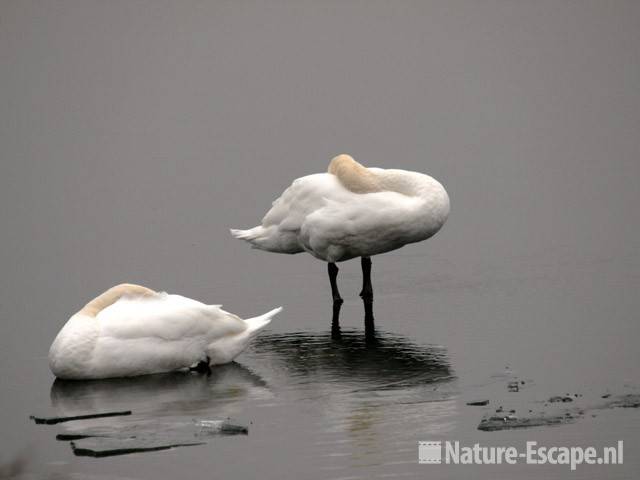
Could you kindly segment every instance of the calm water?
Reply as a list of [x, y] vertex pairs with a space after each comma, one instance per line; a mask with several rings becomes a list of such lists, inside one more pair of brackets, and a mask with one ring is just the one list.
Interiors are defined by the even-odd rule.
[[[415, 265], [426, 258], [396, 254], [379, 261], [375, 334], [366, 336], [362, 325], [362, 306], [354, 298], [343, 306], [340, 332], [332, 331], [328, 286], [309, 299], [298, 299], [234, 364], [214, 369], [212, 375], [174, 374], [90, 382], [54, 382], [43, 356], [23, 351], [11, 368], [5, 361], [5, 424], [13, 433], [2, 442], [7, 452], [27, 448], [33, 471], [104, 475], [108, 478], [172, 478], [182, 474], [244, 478], [259, 472], [265, 478], [368, 478], [441, 476], [453, 478], [472, 467], [417, 465], [418, 440], [459, 440], [462, 444], [515, 445], [522, 449], [528, 439], [543, 445], [614, 445], [619, 438], [625, 440], [625, 465], [620, 467], [579, 467], [578, 478], [626, 478], [639, 467], [636, 444], [640, 420], [637, 409], [601, 410], [570, 425], [488, 433], [475, 430], [482, 416], [501, 405], [522, 412], [540, 406], [542, 400], [565, 392], [582, 394], [580, 406], [590, 407], [604, 393], [636, 392], [638, 384], [637, 326], [610, 316], [604, 319], [600, 311], [634, 301], [626, 287], [634, 278], [620, 278], [616, 289], [601, 288], [616, 262], [585, 263], [561, 270], [563, 275], [541, 273], [521, 278], [492, 278], [478, 284], [459, 285], [446, 282], [417, 286]], [[134, 424], [162, 431], [168, 423], [228, 417], [249, 425], [249, 436], [215, 437], [205, 445], [166, 451], [100, 459], [74, 457], [67, 442], [55, 441], [54, 436], [96, 426], [126, 428]], [[33, 413], [69, 415], [131, 408], [133, 416], [42, 426], [31, 425], [27, 417]], [[515, 476], [565, 478], [567, 466], [477, 466], [482, 475], [506, 474]], [[344, 294], [356, 292], [357, 266], [355, 262], [345, 268]], [[519, 393], [508, 392], [507, 383], [516, 377], [527, 381]], [[321, 271], [297, 278], [298, 283], [322, 283]], [[408, 283], [394, 292], [395, 281], [385, 281], [394, 271]], [[282, 279], [263, 285], [266, 291], [280, 292]], [[465, 406], [467, 401], [487, 398], [489, 407]]]
[[[1, 460], [26, 455], [28, 472], [83, 478], [238, 478], [291, 479], [508, 477], [513, 478], [630, 478], [640, 469], [639, 409], [596, 409], [603, 394], [637, 393], [640, 386], [640, 255], [639, 191], [640, 119], [639, 6], [637, 2], [323, 2], [205, 2], [62, 2], [0, 2], [0, 57], [4, 66], [0, 90], [0, 256]], [[340, 264], [339, 285], [344, 298], [338, 335], [334, 327], [326, 266], [307, 255], [281, 256], [256, 251], [229, 236], [227, 229], [253, 227], [292, 178], [325, 170], [332, 155], [346, 151], [365, 164], [427, 172], [445, 184], [452, 201], [452, 216], [436, 238], [373, 259], [375, 333], [365, 336], [358, 261]], [[45, 361], [50, 343], [69, 315], [105, 289], [124, 280], [218, 304], [246, 318], [283, 304], [284, 310], [236, 363], [215, 370], [211, 376], [174, 374], [135, 379], [71, 384], [54, 381]], [[625, 444], [624, 466], [580, 466], [574, 474], [564, 466], [435, 466], [416, 463], [419, 440], [446, 440], [523, 448], [527, 439], [549, 446]], [[248, 436], [213, 437], [204, 445], [100, 459], [78, 457], [54, 435], [94, 426], [164, 428], [175, 423], [229, 417], [250, 426]], [[542, 409], [550, 395], [578, 394], [571, 406], [586, 411], [574, 424], [490, 433], [476, 430], [482, 417], [500, 407], [522, 414]], [[38, 427], [28, 415], [133, 409], [133, 416]], [[488, 407], [470, 407], [466, 401], [490, 399]], [[508, 383], [525, 381], [518, 392], [508, 392]]]

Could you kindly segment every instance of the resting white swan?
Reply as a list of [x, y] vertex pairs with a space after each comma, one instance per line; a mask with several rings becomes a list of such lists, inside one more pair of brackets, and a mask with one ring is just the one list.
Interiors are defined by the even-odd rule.
[[247, 241], [255, 248], [273, 252], [293, 254], [305, 251], [327, 262], [334, 302], [342, 303], [336, 281], [338, 269], [334, 263], [362, 256], [363, 281], [362, 298], [370, 301], [373, 295], [370, 278], [371, 263], [370, 256], [390, 251], [408, 244], [424, 240], [434, 235], [445, 223], [450, 210], [449, 197], [441, 184], [431, 177], [420, 173], [396, 169], [365, 168], [348, 155], [343, 154], [333, 158], [326, 173], [309, 175], [295, 180], [274, 203], [260, 225], [248, 230], [230, 230], [233, 236]]
[[204, 367], [230, 362], [245, 349], [252, 337], [270, 322], [271, 318], [282, 309], [277, 308], [261, 316], [245, 320], [221, 309], [219, 305], [208, 305], [182, 296], [153, 291], [145, 287], [131, 284], [121, 284], [108, 290], [90, 302], [68, 320], [51, 345], [49, 353], [49, 363], [51, 370], [57, 377], [65, 379], [91, 379], [132, 376], [171, 371], [190, 367], [201, 362]]

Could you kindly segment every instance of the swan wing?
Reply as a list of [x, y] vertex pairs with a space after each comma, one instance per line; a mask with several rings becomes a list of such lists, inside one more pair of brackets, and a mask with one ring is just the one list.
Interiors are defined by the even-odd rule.
[[262, 227], [278, 226], [281, 231], [299, 231], [307, 216], [325, 206], [327, 197], [343, 201], [350, 194], [340, 183], [334, 175], [323, 173], [297, 178], [282, 194], [279, 198], [274, 201], [272, 207], [263, 218]]
[[349, 194], [333, 174], [315, 174], [296, 179], [273, 204], [271, 208], [264, 217], [260, 225], [247, 230], [232, 229], [231, 234], [235, 237], [247, 241], [254, 248], [275, 252], [293, 254], [305, 251], [299, 239], [299, 234], [303, 224], [309, 215], [325, 206], [327, 197], [345, 199]]
[[223, 310], [218, 306], [209, 305], [178, 295], [162, 293], [152, 297], [123, 297], [99, 313], [96, 318], [99, 325], [101, 337], [109, 337], [117, 339], [129, 339], [152, 338], [165, 341], [183, 340], [190, 337], [201, 337], [209, 340], [239, 333], [247, 328], [246, 323], [235, 315]]
[[363, 194], [351, 194], [347, 199], [327, 197], [324, 206], [308, 215], [301, 228], [300, 237], [305, 249], [317, 257], [330, 262], [342, 261], [359, 256], [368, 256], [386, 252], [398, 248], [404, 244], [419, 241], [423, 227], [418, 220], [423, 201], [415, 197], [411, 197], [395, 192], [387, 191]]

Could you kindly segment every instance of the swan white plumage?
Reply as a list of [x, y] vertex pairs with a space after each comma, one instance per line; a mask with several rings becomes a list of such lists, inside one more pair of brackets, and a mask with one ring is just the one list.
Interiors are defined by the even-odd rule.
[[326, 173], [313, 174], [296, 179], [273, 204], [259, 226], [246, 230], [231, 229], [232, 236], [247, 241], [255, 248], [272, 252], [293, 254], [305, 251], [328, 263], [334, 301], [342, 302], [335, 280], [338, 270], [334, 263], [362, 256], [363, 278], [362, 298], [373, 298], [370, 280], [371, 256], [394, 250], [408, 244], [428, 239], [441, 229], [448, 217], [450, 206], [448, 194], [438, 181], [425, 174], [397, 169], [366, 168], [348, 155], [342, 154], [333, 158]]
[[190, 367], [200, 362], [205, 362], [209, 365], [228, 363], [241, 353], [259, 330], [266, 326], [282, 308], [277, 308], [261, 316], [245, 320], [221, 309], [219, 305], [209, 305], [178, 295], [157, 292], [142, 286], [130, 284], [121, 284], [108, 290], [90, 302], [68, 320], [51, 345], [49, 353], [49, 366], [56, 377], [66, 379], [93, 379], [130, 376], [166, 372]]

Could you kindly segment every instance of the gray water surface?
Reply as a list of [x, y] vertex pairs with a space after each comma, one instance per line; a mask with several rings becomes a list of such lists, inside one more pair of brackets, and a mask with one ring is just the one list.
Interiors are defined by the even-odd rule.
[[[565, 478], [569, 467], [537, 466], [454, 467], [417, 464], [417, 441], [455, 439], [464, 444], [513, 445], [523, 449], [526, 441], [534, 440], [543, 445], [615, 445], [620, 438], [625, 441], [625, 465], [618, 467], [579, 466], [578, 478], [594, 478], [599, 475], [623, 478], [638, 466], [634, 453], [639, 421], [637, 409], [594, 409], [603, 394], [638, 393], [637, 356], [634, 326], [609, 318], [586, 315], [584, 311], [622, 303], [629, 292], [602, 291], [595, 280], [612, 266], [585, 264], [570, 278], [555, 276], [493, 279], [494, 285], [424, 287], [425, 296], [412, 291], [410, 276], [420, 274], [415, 257], [396, 254], [381, 260], [379, 270], [393, 272], [395, 263], [404, 262], [408, 292], [393, 292], [380, 273], [375, 304], [376, 332], [366, 335], [362, 324], [362, 304], [352, 296], [343, 306], [340, 332], [331, 329], [330, 290], [321, 288], [316, 300], [299, 301], [300, 312], [290, 307], [234, 363], [213, 369], [212, 375], [180, 373], [88, 382], [53, 381], [43, 355], [28, 355], [8, 374], [6, 422], [16, 435], [4, 440], [9, 452], [27, 444], [35, 471], [93, 473], [119, 478], [174, 478], [188, 472], [193, 475], [245, 478], [259, 474], [266, 478], [423, 477], [427, 474], [455, 478], [463, 469], [475, 468], [488, 477], [503, 472], [519, 477]], [[171, 423], [228, 417], [249, 426], [248, 436], [215, 437], [202, 446], [100, 459], [74, 457], [67, 442], [54, 441], [55, 434], [79, 432], [91, 427], [128, 428], [133, 424], [162, 432]], [[528, 409], [544, 409], [543, 404], [551, 395], [579, 394], [575, 404], [589, 411], [575, 423], [515, 431], [481, 432], [476, 429], [483, 415], [494, 411], [499, 405], [525, 415]], [[131, 408], [133, 416], [71, 422], [54, 426], [31, 425], [26, 415], [41, 412], [69, 415]], [[523, 304], [540, 313], [554, 305], [563, 316], [532, 320], [522, 309]], [[352, 275], [345, 273], [345, 291], [356, 292], [357, 268]], [[508, 392], [508, 383], [515, 378], [526, 381], [518, 393]], [[466, 401], [489, 398], [488, 407], [470, 407]], [[313, 284], [320, 271], [300, 277]], [[542, 306], [531, 307], [533, 293]], [[301, 307], [315, 304], [315, 314]], [[502, 314], [490, 314], [491, 304]]]
[[[601, 408], [606, 394], [639, 393], [640, 229], [638, 219], [640, 164], [640, 6], [637, 2], [555, 1], [527, 2], [92, 2], [0, 2], [0, 250], [1, 460], [24, 454], [28, 473], [83, 478], [239, 478], [290, 479], [507, 477], [512, 478], [630, 478], [640, 469], [638, 408]], [[345, 151], [366, 165], [426, 172], [444, 183], [453, 202], [450, 220], [433, 239], [373, 258], [375, 334], [365, 335], [359, 262], [340, 263], [339, 286], [344, 299], [338, 336], [332, 326], [332, 304], [325, 264], [306, 255], [286, 256], [255, 251], [228, 235], [228, 229], [253, 227], [294, 178], [325, 170], [331, 157]], [[103, 290], [124, 280], [218, 304], [246, 319], [282, 305], [284, 310], [237, 361], [206, 376], [180, 373], [143, 378], [71, 384], [55, 381], [47, 366], [47, 348], [68, 317]], [[446, 440], [523, 448], [527, 439], [549, 446], [608, 446], [625, 441], [624, 465], [579, 467], [528, 465], [471, 466], [419, 465], [417, 443], [422, 440]], [[133, 423], [160, 430], [177, 423], [230, 417], [249, 426], [249, 435], [213, 436], [202, 445], [99, 459], [74, 456], [68, 442], [54, 440], [56, 434], [94, 427], [127, 428]], [[584, 411], [575, 422], [551, 427], [487, 432], [476, 430], [480, 420], [500, 407], [524, 415], [546, 409], [549, 397], [568, 394], [575, 399], [567, 408]], [[132, 416], [39, 426], [28, 415], [130, 409]], [[466, 406], [467, 401], [489, 399], [487, 407]]]

